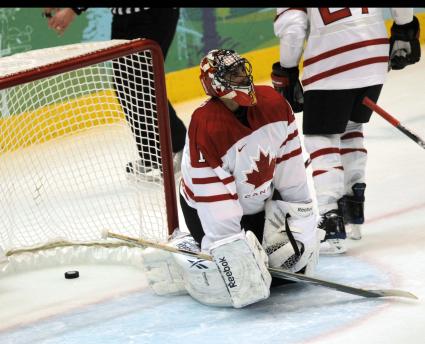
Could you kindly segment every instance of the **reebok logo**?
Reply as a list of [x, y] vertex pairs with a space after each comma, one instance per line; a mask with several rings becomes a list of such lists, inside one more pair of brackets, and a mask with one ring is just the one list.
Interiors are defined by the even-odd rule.
[[203, 259], [194, 261], [188, 259], [188, 262], [192, 263], [191, 264], [190, 268], [195, 267], [197, 267], [199, 269], [207, 269], [209, 268], [205, 265], [201, 263], [204, 261]]
[[227, 277], [228, 282], [227, 285], [230, 289], [231, 288], [237, 287], [236, 283], [235, 278], [234, 278], [228, 263], [225, 258], [226, 257], [221, 257], [223, 258], [219, 258], [219, 263], [222, 267], [222, 271]]
[[313, 210], [314, 209], [310, 206], [306, 207], [297, 207], [297, 211], [300, 216], [304, 216], [306, 217], [312, 215]]

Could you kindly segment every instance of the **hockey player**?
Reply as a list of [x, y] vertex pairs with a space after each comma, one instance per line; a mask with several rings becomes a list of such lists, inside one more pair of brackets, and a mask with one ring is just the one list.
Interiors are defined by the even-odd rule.
[[170, 241], [172, 245], [197, 252], [201, 251], [212, 255], [214, 262], [198, 260], [185, 256], [147, 248], [144, 253], [144, 264], [149, 282], [157, 294], [167, 294], [187, 292], [198, 301], [208, 305], [242, 307], [267, 298], [271, 281], [267, 266], [283, 268], [293, 272], [312, 274], [317, 263], [320, 238], [309, 192], [296, 123], [291, 108], [284, 98], [270, 86], [254, 86], [249, 62], [233, 50], [211, 50], [201, 61], [201, 81], [205, 91], [211, 98], [194, 111], [189, 127], [182, 158], [182, 179], [180, 187], [180, 201], [185, 221], [191, 235], [179, 233]]
[[[321, 253], [341, 253], [346, 251], [345, 242], [346, 235], [344, 223], [350, 224], [352, 239], [361, 239], [360, 226], [364, 221], [365, 170], [367, 155], [363, 140], [363, 124], [369, 121], [372, 111], [361, 104], [365, 95], [376, 102], [378, 98], [389, 67], [393, 69], [401, 69], [420, 60], [419, 23], [411, 8], [391, 9], [395, 21], [391, 29], [391, 37], [389, 41], [387, 35], [381, 8], [343, 8], [339, 9], [319, 8], [278, 8], [274, 26], [275, 34], [280, 38], [280, 61], [273, 64], [272, 79], [274, 87], [286, 97], [295, 112], [303, 111], [303, 130], [305, 147], [310, 155], [313, 172], [313, 177], [321, 220], [319, 226], [326, 230], [326, 236], [321, 246]], [[303, 66], [302, 87], [299, 81], [298, 64], [303, 53], [304, 57]], [[307, 43], [304, 50], [305, 39]]]

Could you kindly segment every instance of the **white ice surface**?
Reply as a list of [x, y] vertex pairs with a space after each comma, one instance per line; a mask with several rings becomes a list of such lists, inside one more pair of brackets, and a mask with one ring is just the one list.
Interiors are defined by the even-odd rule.
[[[407, 290], [417, 295], [420, 300], [384, 299], [366, 299], [318, 287], [298, 284], [273, 289], [270, 299], [243, 309], [225, 309], [203, 306], [187, 296], [171, 297], [156, 297], [147, 286], [142, 271], [134, 267], [77, 265], [46, 269], [0, 277], [0, 343], [201, 343], [238, 343], [385, 344], [424, 344], [425, 338], [425, 151], [375, 113], [365, 132], [368, 152], [366, 218], [362, 241], [349, 241], [347, 254], [336, 257], [321, 257], [317, 277], [361, 287], [372, 288], [394, 288]], [[404, 70], [391, 72], [378, 103], [407, 127], [425, 139], [425, 58], [419, 63]], [[177, 112], [187, 123], [193, 109], [201, 100], [176, 105]], [[75, 280], [64, 280], [63, 272], [78, 269], [82, 276]], [[297, 122], [301, 125], [301, 118], [297, 114]]]

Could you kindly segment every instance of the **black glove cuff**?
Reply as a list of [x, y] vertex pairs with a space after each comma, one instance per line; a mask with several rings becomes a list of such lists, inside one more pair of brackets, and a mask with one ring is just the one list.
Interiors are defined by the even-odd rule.
[[418, 38], [419, 26], [419, 22], [416, 16], [413, 16], [413, 20], [409, 23], [403, 25], [399, 25], [395, 23], [392, 25], [391, 30], [391, 35], [394, 40], [410, 41]]
[[277, 75], [278, 76], [287, 77], [290, 79], [298, 79], [299, 75], [299, 70], [298, 66], [289, 68], [282, 67], [280, 64], [280, 62], [277, 62], [273, 64], [272, 69], [273, 74]]

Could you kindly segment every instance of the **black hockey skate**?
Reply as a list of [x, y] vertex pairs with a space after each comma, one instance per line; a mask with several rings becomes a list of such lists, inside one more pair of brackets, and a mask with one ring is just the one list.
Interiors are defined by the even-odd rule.
[[157, 164], [153, 164], [149, 162], [146, 163], [141, 159], [127, 163], [126, 168], [127, 176], [130, 181], [141, 182], [149, 182], [160, 183], [162, 176], [162, 172]]
[[345, 244], [346, 234], [345, 230], [344, 221], [340, 211], [335, 209], [336, 210], [331, 210], [324, 214], [322, 216], [320, 223], [318, 224], [318, 228], [323, 229], [326, 233], [324, 238], [321, 242], [320, 247], [320, 254], [337, 254], [344, 253], [346, 250]]
[[[162, 168], [156, 162], [146, 161], [146, 162], [141, 159], [130, 162], [126, 164], [126, 171], [128, 175], [134, 176], [139, 180], [143, 181], [160, 182], [162, 178]], [[183, 150], [173, 154], [173, 166], [175, 178], [177, 181], [181, 175], [181, 163]]]
[[344, 218], [344, 222], [350, 230], [349, 231], [349, 237], [352, 239], [357, 240], [361, 239], [361, 226], [364, 222], [364, 206], [365, 198], [364, 196], [366, 185], [365, 183], [357, 183], [352, 186], [353, 195], [345, 195], [339, 200], [338, 205], [342, 212]]

